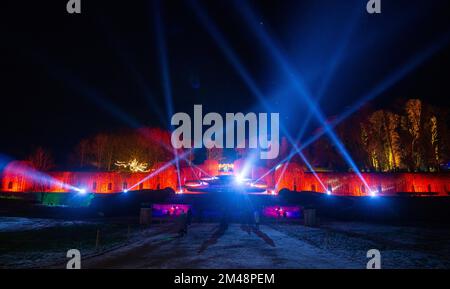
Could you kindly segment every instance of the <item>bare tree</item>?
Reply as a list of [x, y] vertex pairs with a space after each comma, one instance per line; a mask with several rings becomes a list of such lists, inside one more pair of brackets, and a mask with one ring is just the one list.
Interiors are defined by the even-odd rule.
[[413, 162], [414, 170], [419, 170], [421, 162], [421, 157], [420, 152], [418, 148], [418, 141], [421, 135], [421, 124], [422, 102], [418, 99], [411, 99], [406, 102], [405, 107], [406, 116], [402, 124], [409, 133], [411, 138], [411, 144], [410, 142], [411, 150], [411, 155]]
[[32, 164], [35, 169], [42, 171], [47, 171], [55, 167], [54, 159], [49, 151], [41, 147], [37, 147], [33, 152], [28, 158], [28, 159]]
[[77, 145], [75, 151], [75, 155], [79, 162], [79, 167], [84, 167], [87, 158], [87, 154], [89, 149], [89, 141], [86, 139], [82, 139]]

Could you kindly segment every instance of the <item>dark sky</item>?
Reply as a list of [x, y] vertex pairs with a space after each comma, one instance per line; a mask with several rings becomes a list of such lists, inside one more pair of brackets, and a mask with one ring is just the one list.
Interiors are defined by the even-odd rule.
[[[281, 119], [290, 132], [295, 133], [309, 111], [290, 81], [285, 67], [269, 47], [275, 47], [291, 71], [303, 80], [314, 98], [321, 94], [320, 107], [326, 116], [339, 115], [373, 89], [383, 88], [373, 101], [382, 103], [397, 97], [424, 99], [436, 105], [449, 105], [449, 86], [450, 54], [448, 43], [450, 28], [449, 0], [433, 1], [382, 0], [382, 15], [369, 15], [365, 10], [366, 0], [254, 1], [200, 1], [193, 5], [190, 1], [163, 1], [159, 5], [151, 1], [82, 1], [82, 15], [68, 15], [65, 9], [66, 1], [11, 1], [2, 4], [1, 67], [2, 71], [0, 127], [1, 131], [0, 152], [19, 158], [24, 157], [38, 144], [49, 148], [61, 159], [80, 139], [102, 131], [110, 131], [133, 126], [166, 126], [168, 117], [165, 102], [156, 24], [159, 14], [166, 50], [174, 110], [191, 112], [194, 104], [203, 104], [205, 111], [227, 112], [266, 111], [251, 88], [252, 83], [261, 92], [273, 112], [280, 112]], [[239, 63], [251, 80], [251, 84], [242, 78], [242, 73], [234, 64]], [[390, 85], [386, 85], [398, 71], [407, 73]], [[258, 36], [262, 34], [270, 35], [271, 42]], [[198, 8], [209, 21], [201, 21]], [[247, 8], [254, 13], [251, 18]]]

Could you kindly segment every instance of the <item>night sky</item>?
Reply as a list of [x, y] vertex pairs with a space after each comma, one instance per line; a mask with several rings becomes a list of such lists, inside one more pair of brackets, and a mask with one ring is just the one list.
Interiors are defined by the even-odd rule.
[[[269, 45], [275, 46], [297, 76], [301, 77], [315, 98], [323, 91], [319, 106], [327, 117], [338, 115], [373, 89], [381, 86], [397, 71], [410, 66], [410, 71], [393, 85], [386, 86], [373, 102], [381, 105], [395, 98], [422, 98], [433, 104], [449, 106], [450, 51], [449, 47], [450, 19], [450, 1], [382, 0], [382, 15], [370, 15], [365, 11], [366, 0], [332, 1], [242, 1], [163, 1], [159, 4], [151, 1], [82, 1], [82, 15], [71, 15], [66, 12], [66, 1], [6, 1], [2, 6], [1, 66], [2, 70], [0, 127], [1, 131], [0, 152], [16, 158], [24, 158], [33, 147], [40, 145], [51, 149], [60, 161], [80, 139], [99, 132], [143, 125], [167, 127], [168, 113], [165, 105], [160, 51], [158, 47], [157, 20], [161, 19], [162, 34], [166, 50], [174, 110], [191, 113], [194, 104], [203, 104], [204, 111], [225, 112], [267, 111], [233, 64], [237, 61], [246, 71], [269, 104], [271, 111], [278, 112], [288, 130], [295, 134], [308, 112], [303, 100], [293, 88], [280, 63], [270, 52]], [[262, 31], [271, 36], [271, 44], [258, 37]], [[218, 43], [211, 31], [219, 32], [224, 43]], [[419, 58], [431, 49], [432, 53], [424, 58]], [[230, 59], [229, 50], [238, 59]], [[312, 122], [311, 130], [319, 124]]]

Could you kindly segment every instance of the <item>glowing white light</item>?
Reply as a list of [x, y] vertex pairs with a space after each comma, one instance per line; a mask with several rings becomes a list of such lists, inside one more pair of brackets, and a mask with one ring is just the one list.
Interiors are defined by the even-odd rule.
[[331, 195], [331, 191], [329, 190], [327, 190], [326, 193], [327, 195]]
[[183, 194], [184, 192], [182, 188], [175, 193], [177, 194]]
[[241, 175], [237, 175], [236, 177], [236, 181], [239, 183], [241, 183], [246, 179]]
[[208, 183], [203, 181], [195, 182], [189, 181], [191, 182], [186, 182], [185, 185], [187, 187], [197, 187], [204, 186], [208, 185]]
[[78, 193], [83, 195], [87, 193], [86, 189], [82, 188], [80, 189], [78, 189]]
[[370, 191], [370, 196], [373, 197], [377, 197], [377, 192], [375, 191]]
[[123, 192], [123, 193], [127, 193], [128, 191], [128, 189], [124, 189]]
[[276, 170], [278, 170], [282, 165], [283, 164], [278, 164], [275, 169]]

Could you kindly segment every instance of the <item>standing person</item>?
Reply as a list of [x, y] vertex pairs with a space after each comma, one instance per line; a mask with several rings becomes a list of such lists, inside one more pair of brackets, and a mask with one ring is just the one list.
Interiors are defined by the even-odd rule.
[[187, 232], [187, 216], [185, 212], [184, 213], [184, 209], [178, 217], [178, 232], [180, 237], [183, 237]]
[[220, 225], [221, 230], [225, 231], [226, 230], [228, 229], [228, 211], [229, 210], [226, 209], [222, 210], [222, 215]]
[[251, 229], [253, 223], [252, 219], [252, 215], [251, 210], [249, 207], [246, 207], [245, 212], [245, 226], [249, 229]]
[[[191, 208], [188, 208], [187, 214], [187, 218], [186, 225], [189, 226], [191, 225], [192, 221], [192, 213]], [[186, 228], [186, 233], [187, 231], [187, 226]]]
[[258, 210], [255, 210], [254, 213], [254, 220], [255, 228], [258, 232], [259, 231], [260, 217]]
[[224, 231], [228, 229], [229, 220], [230, 202], [230, 197], [228, 194], [224, 194], [222, 201], [221, 208], [221, 213], [220, 228], [223, 232]]

